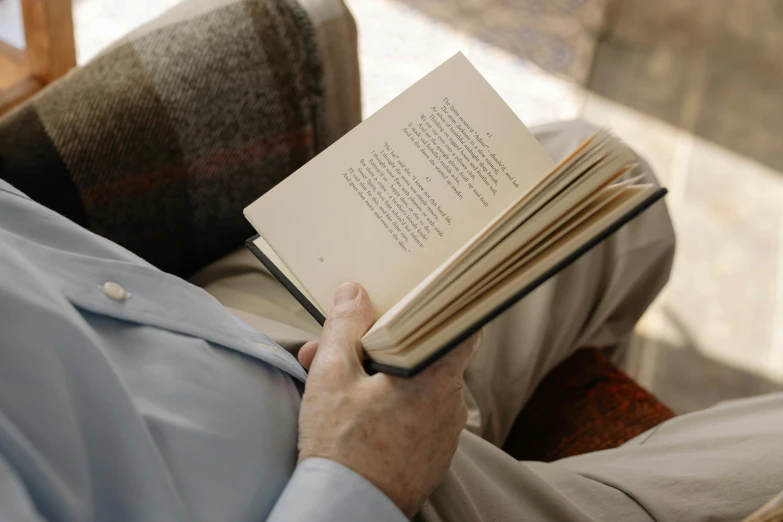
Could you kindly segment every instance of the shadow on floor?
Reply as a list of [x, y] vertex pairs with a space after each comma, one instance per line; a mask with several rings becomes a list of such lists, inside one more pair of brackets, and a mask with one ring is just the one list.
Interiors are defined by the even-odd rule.
[[783, 37], [779, 28], [783, 25], [783, 2], [779, 0], [655, 0], [611, 0], [607, 8], [604, 27], [596, 52], [587, 87], [598, 94], [628, 107], [653, 116], [779, 171], [783, 171], [783, 149], [779, 146], [783, 131]]
[[679, 345], [641, 337], [635, 340], [621, 363], [625, 370], [639, 381], [677, 414], [681, 414], [704, 409], [722, 401], [730, 400], [783, 391], [783, 385], [743, 369], [737, 368], [703, 355], [696, 346], [687, 343]]
[[587, 80], [594, 55], [595, 47], [602, 24], [607, 0], [397, 0], [413, 9], [434, 19], [447, 24], [488, 44], [536, 64], [547, 72], [563, 77], [581, 85]]
[[416, 10], [569, 80], [606, 98], [669, 123], [779, 171], [783, 171], [783, 148], [779, 145], [783, 130], [783, 30], [783, 0], [777, 0], [562, 0], [397, 0]]

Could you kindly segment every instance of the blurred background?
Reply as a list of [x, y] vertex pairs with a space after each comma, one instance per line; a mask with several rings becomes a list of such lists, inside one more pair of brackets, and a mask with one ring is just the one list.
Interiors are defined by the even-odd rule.
[[[672, 281], [638, 326], [636, 339], [619, 357], [624, 369], [678, 413], [699, 409], [723, 400], [783, 389], [783, 0], [383, 0], [345, 0], [358, 22], [365, 118], [458, 50], [462, 50], [528, 126], [560, 119], [583, 118], [612, 129], [646, 158], [670, 193], [668, 203], [679, 239]], [[106, 45], [175, 4], [178, 0], [74, 0], [72, 5], [77, 63], [85, 63]], [[0, 51], [24, 46], [20, 0], [0, 0]], [[0, 95], [20, 71], [0, 52]]]

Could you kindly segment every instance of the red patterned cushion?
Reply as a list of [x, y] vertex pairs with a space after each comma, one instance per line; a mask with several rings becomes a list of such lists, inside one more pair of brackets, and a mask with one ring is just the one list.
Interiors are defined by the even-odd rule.
[[589, 348], [578, 351], [558, 366], [541, 382], [525, 408], [516, 420], [504, 447], [507, 452], [519, 460], [551, 461], [584, 453], [617, 447], [645, 431], [674, 416], [673, 412], [612, 363], [600, 349]]

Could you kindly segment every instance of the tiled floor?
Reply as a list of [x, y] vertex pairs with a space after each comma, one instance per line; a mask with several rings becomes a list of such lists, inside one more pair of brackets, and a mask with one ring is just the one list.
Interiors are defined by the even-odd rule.
[[[783, 88], [783, 9], [783, 0], [379, 0], [346, 0], [359, 23], [365, 116], [371, 113], [459, 49], [471, 59], [526, 124], [581, 117], [612, 128], [649, 161], [670, 191], [669, 203], [679, 241], [672, 282], [638, 327], [639, 335], [624, 362], [633, 375], [679, 411], [695, 410], [720, 400], [783, 388]], [[78, 60], [83, 63], [111, 41], [179, 0], [74, 0]], [[0, 8], [11, 9], [17, 0], [0, 0]]]
[[[783, 149], [780, 145], [783, 138], [783, 36], [778, 29], [783, 23], [783, 3], [778, 0], [656, 0], [616, 0], [611, 2], [587, 88], [592, 92], [585, 107], [586, 116], [601, 122], [607, 111], [591, 111], [590, 100], [602, 98], [622, 107], [632, 120], [656, 119], [670, 140], [649, 140], [657, 134], [643, 131], [637, 145], [658, 143], [647, 155], [654, 161], [664, 161], [657, 168], [672, 190], [670, 202], [679, 241], [672, 280], [664, 295], [639, 328], [644, 342], [637, 345], [640, 351], [648, 350], [647, 363], [636, 369], [642, 381], [682, 411], [718, 400], [776, 388], [764, 379], [783, 381]], [[685, 331], [689, 342], [672, 343], [663, 333], [665, 328]], [[681, 384], [691, 381], [690, 394]], [[619, 127], [618, 132], [637, 143]]]
[[444, 22], [473, 39], [481, 40], [508, 53], [516, 55], [534, 63], [550, 73], [570, 79], [579, 84], [584, 84], [589, 75], [599, 33], [604, 22], [606, 0], [399, 0], [434, 19]]
[[[752, 1], [752, 13], [741, 13], [739, 1], [627, 0], [608, 3], [586, 0], [541, 2], [534, 0], [460, 0], [453, 3], [406, 0], [348, 0], [359, 22], [366, 112], [371, 112], [456, 50], [463, 50], [528, 125], [560, 118], [581, 117], [612, 128], [648, 160], [671, 193], [669, 201], [679, 242], [672, 282], [639, 326], [639, 337], [625, 361], [630, 372], [679, 411], [690, 411], [722, 400], [782, 388], [783, 379], [783, 235], [783, 127], [783, 97], [783, 59], [773, 62], [771, 50], [780, 39], [768, 17], [775, 15], [782, 24], [783, 2]], [[545, 60], [524, 37], [531, 32], [572, 52], [563, 54], [581, 58], [566, 68]], [[590, 14], [595, 7], [606, 7], [606, 17]], [[587, 56], [588, 70], [581, 69]]]

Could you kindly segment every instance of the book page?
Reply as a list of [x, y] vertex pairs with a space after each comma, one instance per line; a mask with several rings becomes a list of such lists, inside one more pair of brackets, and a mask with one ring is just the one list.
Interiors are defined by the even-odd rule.
[[417, 330], [415, 335], [395, 345], [395, 350], [376, 352], [368, 352], [371, 358], [377, 362], [404, 367], [412, 367], [423, 360], [463, 332], [475, 325], [525, 287], [567, 258], [577, 252], [619, 220], [630, 219], [626, 215], [654, 195], [657, 189], [652, 185], [640, 185], [629, 188], [630, 196], [620, 201], [616, 200], [549, 246], [488, 291], [467, 303], [461, 310], [449, 316], [429, 330]]
[[328, 314], [336, 288], [345, 281], [357, 281], [367, 289], [378, 317], [382, 315], [511, 204], [537, 184], [553, 167], [552, 161], [519, 119], [461, 53], [455, 55], [244, 210], [247, 218], [320, 307]]
[[256, 247], [260, 250], [282, 275], [285, 278], [309, 301], [315, 306], [322, 315], [325, 315], [324, 310], [320, 308], [314, 299], [301, 284], [296, 277], [262, 237], [256, 237], [253, 241]]

